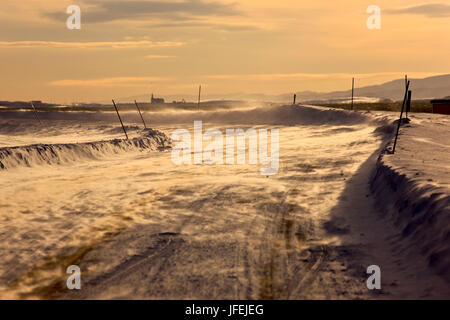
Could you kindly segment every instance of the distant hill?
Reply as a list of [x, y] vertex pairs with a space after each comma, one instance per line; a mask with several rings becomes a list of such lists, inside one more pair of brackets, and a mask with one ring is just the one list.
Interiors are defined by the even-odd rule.
[[[411, 78], [411, 89], [413, 92], [413, 99], [425, 99], [442, 98], [450, 95], [450, 74], [418, 79]], [[367, 86], [359, 88], [355, 88], [355, 97], [361, 97], [379, 99], [390, 99], [395, 101], [402, 100], [404, 91], [405, 84], [404, 79], [398, 79], [378, 85]], [[213, 94], [209, 93], [204, 96], [204, 99], [211, 100], [246, 100], [259, 101], [286, 102], [292, 101], [292, 93], [288, 93], [276, 95], [269, 95], [262, 93], [251, 93], [238, 92], [226, 94]], [[316, 101], [331, 100], [336, 101], [351, 98], [351, 89], [344, 91], [338, 91], [325, 93], [309, 91], [302, 91], [296, 92], [297, 96], [297, 101], [301, 102], [308, 101]], [[175, 95], [163, 96], [168, 103], [174, 100], [179, 100], [183, 98], [187, 101], [191, 101], [195, 102], [198, 99], [196, 94]], [[125, 98], [123, 100], [131, 100], [146, 101], [150, 99], [150, 94], [143, 94]]]
[[[450, 75], [442, 75], [419, 79], [409, 79], [411, 82], [411, 89], [413, 92], [413, 99], [424, 99], [441, 98], [450, 95]], [[402, 99], [405, 86], [405, 79], [398, 79], [378, 85], [368, 86], [355, 89], [355, 96], [362, 97], [385, 99], [400, 100]], [[351, 90], [340, 91], [325, 93], [303, 92], [298, 92], [297, 97], [301, 100], [317, 100], [334, 99], [347, 98], [351, 96]]]

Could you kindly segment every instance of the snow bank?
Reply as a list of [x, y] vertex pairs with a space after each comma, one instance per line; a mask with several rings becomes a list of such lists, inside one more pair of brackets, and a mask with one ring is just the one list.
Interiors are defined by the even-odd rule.
[[448, 121], [441, 117], [430, 115], [421, 115], [417, 116], [411, 116], [412, 120], [410, 124], [402, 126], [395, 155], [391, 153], [392, 139], [378, 160], [375, 174], [371, 182], [371, 189], [377, 200], [379, 207], [387, 218], [392, 219], [393, 223], [400, 229], [403, 238], [410, 238], [420, 249], [421, 253], [426, 256], [429, 264], [445, 279], [450, 283], [450, 190], [449, 186], [450, 176], [448, 165], [450, 161], [449, 137], [449, 125], [443, 125], [436, 128], [442, 122]]
[[0, 148], [0, 169], [9, 169], [22, 166], [30, 166], [46, 164], [62, 164], [89, 159], [98, 159], [106, 157], [112, 154], [119, 154], [119, 153], [145, 149], [152, 150], [164, 149], [170, 145], [170, 139], [163, 133], [156, 130], [147, 129], [143, 131], [143, 135], [141, 137], [128, 140], [120, 139], [82, 143], [58, 144], [39, 144], [27, 146]]

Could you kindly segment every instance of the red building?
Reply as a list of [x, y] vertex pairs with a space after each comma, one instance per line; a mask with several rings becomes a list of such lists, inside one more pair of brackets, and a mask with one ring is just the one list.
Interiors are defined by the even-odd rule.
[[430, 101], [433, 107], [432, 110], [433, 113], [450, 115], [450, 98], [446, 98], [444, 99], [438, 99], [432, 100]]

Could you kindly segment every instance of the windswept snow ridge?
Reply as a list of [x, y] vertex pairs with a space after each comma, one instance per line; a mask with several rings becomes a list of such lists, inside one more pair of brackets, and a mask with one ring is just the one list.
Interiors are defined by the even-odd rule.
[[165, 134], [159, 131], [149, 129], [144, 131], [141, 137], [128, 140], [120, 139], [82, 143], [56, 144], [40, 144], [16, 147], [8, 147], [0, 148], [0, 169], [9, 169], [22, 166], [32, 166], [46, 164], [52, 165], [55, 164], [65, 164], [82, 160], [87, 160], [100, 159], [112, 154], [116, 154], [130, 151], [147, 149], [152, 150], [164, 149], [170, 145], [170, 140]]

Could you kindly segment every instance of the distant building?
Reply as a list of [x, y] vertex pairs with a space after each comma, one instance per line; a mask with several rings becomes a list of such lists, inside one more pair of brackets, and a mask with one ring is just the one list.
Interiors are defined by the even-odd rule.
[[430, 101], [432, 105], [432, 111], [433, 113], [450, 115], [450, 98], [446, 97], [448, 98], [441, 99], [437, 99], [433, 100]]
[[166, 101], [162, 98], [155, 98], [153, 94], [151, 96], [151, 104], [164, 104], [165, 102]]

